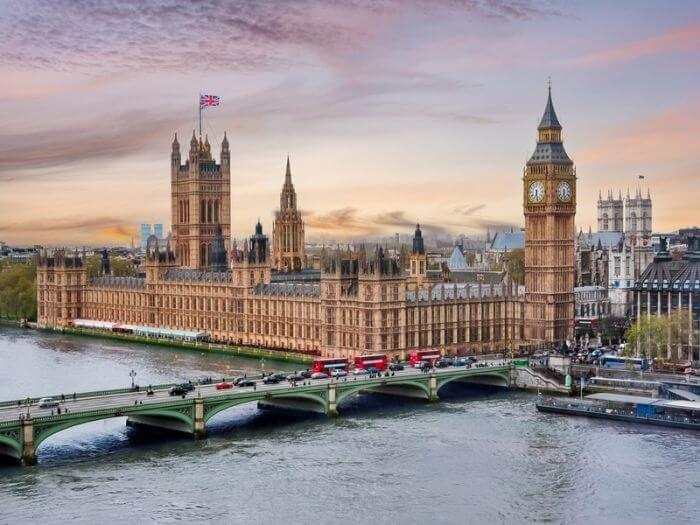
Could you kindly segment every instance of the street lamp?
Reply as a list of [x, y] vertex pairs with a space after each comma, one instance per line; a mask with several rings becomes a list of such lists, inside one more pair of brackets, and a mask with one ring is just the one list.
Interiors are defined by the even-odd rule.
[[137, 373], [132, 369], [129, 374], [129, 375], [131, 379], [131, 386], [132, 390], [135, 386], [134, 379], [136, 377]]

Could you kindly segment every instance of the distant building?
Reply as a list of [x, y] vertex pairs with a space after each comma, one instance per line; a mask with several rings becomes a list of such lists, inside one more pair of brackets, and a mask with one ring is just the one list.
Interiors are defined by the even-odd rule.
[[277, 271], [294, 272], [303, 270], [306, 266], [304, 224], [300, 213], [297, 208], [297, 196], [292, 181], [290, 162], [289, 157], [287, 157], [285, 180], [280, 197], [280, 208], [276, 213], [273, 228], [273, 266]]
[[148, 240], [152, 233], [151, 224], [143, 224], [143, 222], [140, 226], [140, 247], [142, 251], [146, 250]]
[[674, 260], [669, 251], [666, 237], [661, 239], [660, 249], [653, 261], [639, 277], [634, 286], [634, 311], [636, 319], [642, 316], [667, 316], [674, 311], [682, 309], [687, 311], [686, 340], [679, 346], [679, 360], [700, 360], [699, 342], [700, 312], [700, 238], [692, 236], [688, 239], [688, 249], [681, 260]]
[[153, 226], [153, 230], [154, 234], [158, 239], [162, 239], [164, 238], [163, 233], [163, 225], [161, 224], [154, 224]]

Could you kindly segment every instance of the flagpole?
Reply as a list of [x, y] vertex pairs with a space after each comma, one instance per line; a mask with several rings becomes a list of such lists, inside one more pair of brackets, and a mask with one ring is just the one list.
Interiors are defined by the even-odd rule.
[[201, 94], [200, 92], [198, 101], [199, 113], [199, 135], [201, 139], [202, 132], [201, 111], [202, 107], [201, 100]]

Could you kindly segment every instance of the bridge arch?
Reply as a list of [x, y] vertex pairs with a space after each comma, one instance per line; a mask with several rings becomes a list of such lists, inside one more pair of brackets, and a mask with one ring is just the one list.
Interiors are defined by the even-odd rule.
[[441, 388], [450, 383], [454, 382], [476, 384], [504, 387], [510, 387], [510, 372], [506, 369], [502, 370], [484, 371], [480, 368], [478, 373], [474, 373], [472, 369], [467, 369], [464, 374], [456, 374], [446, 377], [442, 377], [437, 380], [436, 390], [439, 392]]
[[286, 394], [270, 395], [265, 395], [268, 393], [262, 392], [255, 395], [241, 397], [237, 397], [221, 401], [215, 400], [205, 404], [204, 419], [205, 423], [213, 417], [221, 412], [234, 407], [251, 402], [264, 401], [287, 400], [291, 401], [298, 400], [309, 401], [318, 406], [324, 413], [327, 412], [327, 408], [326, 391], [318, 392], [302, 392], [304, 391]]
[[34, 425], [34, 449], [38, 450], [42, 442], [53, 435], [73, 427], [97, 421], [115, 418], [133, 416], [145, 416], [167, 420], [174, 420], [185, 424], [191, 430], [194, 426], [193, 418], [180, 411], [170, 409], [153, 409], [149, 407], [149, 409], [140, 410], [118, 411], [113, 411], [108, 413], [92, 414], [85, 414], [75, 413], [76, 417], [65, 420], [59, 420], [54, 424], [37, 421]]
[[427, 381], [403, 380], [399, 381], [385, 381], [378, 383], [365, 384], [364, 382], [354, 383], [350, 386], [344, 387], [340, 383], [336, 384], [337, 393], [336, 396], [336, 402], [338, 405], [347, 398], [363, 391], [371, 392], [380, 390], [385, 393], [390, 394], [392, 388], [397, 390], [406, 388], [416, 390], [426, 399], [430, 399], [430, 388]]
[[7, 456], [16, 459], [20, 459], [22, 452], [22, 445], [19, 440], [19, 433], [21, 430], [17, 432], [16, 439], [7, 435], [0, 434], [0, 456]]

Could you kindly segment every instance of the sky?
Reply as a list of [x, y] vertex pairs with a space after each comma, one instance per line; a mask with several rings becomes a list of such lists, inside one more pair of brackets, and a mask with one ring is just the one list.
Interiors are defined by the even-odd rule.
[[653, 199], [653, 230], [664, 231], [700, 224], [700, 2], [473, 0], [192, 1], [160, 0], [3, 0], [0, 9], [0, 241], [23, 245], [129, 244], [142, 222], [170, 224], [170, 145], [176, 132], [185, 146], [197, 124], [198, 93], [219, 95], [222, 105], [204, 110], [204, 127], [217, 157], [224, 130], [230, 142], [232, 162], [232, 234], [239, 237], [250, 234], [258, 217], [269, 233], [289, 154], [300, 208], [305, 216], [307, 239], [319, 241], [409, 233], [418, 219], [428, 234], [482, 234], [522, 226], [522, 176], [524, 164], [533, 150], [550, 77], [555, 108], [562, 124], [565, 148], [577, 167], [577, 228], [595, 227], [595, 208], [599, 191], [634, 191], [642, 174]]

